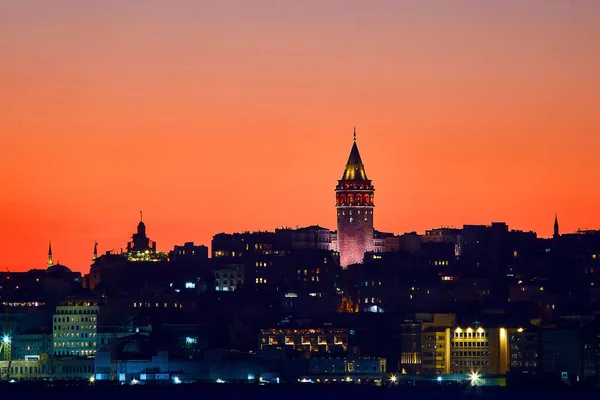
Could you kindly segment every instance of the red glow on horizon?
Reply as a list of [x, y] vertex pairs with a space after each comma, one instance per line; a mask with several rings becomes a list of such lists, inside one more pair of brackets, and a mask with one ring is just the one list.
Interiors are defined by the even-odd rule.
[[0, 86], [2, 93], [0, 107], [0, 268], [18, 271], [45, 267], [48, 241], [52, 241], [54, 259], [76, 271], [88, 272], [96, 240], [99, 254], [126, 246], [143, 208], [148, 235], [163, 252], [187, 241], [209, 245], [214, 233], [316, 224], [336, 229], [335, 185], [348, 156], [355, 124], [362, 159], [377, 191], [374, 228], [399, 233], [439, 227], [506, 221], [511, 228], [537, 231], [540, 236], [551, 237], [556, 211], [562, 232], [600, 227], [600, 193], [595, 184], [600, 166], [600, 124], [597, 107], [600, 102], [600, 55], [598, 49], [600, 1], [561, 2], [531, 1], [476, 2], [468, 0], [446, 3], [347, 0], [343, 8], [324, 1], [298, 2], [204, 2], [60, 2], [11, 2], [0, 15]]

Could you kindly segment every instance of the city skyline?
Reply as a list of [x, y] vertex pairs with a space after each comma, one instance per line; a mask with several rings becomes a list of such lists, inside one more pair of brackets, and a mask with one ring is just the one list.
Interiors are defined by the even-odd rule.
[[593, 105], [600, 102], [599, 56], [594, 41], [600, 32], [597, 17], [600, 5], [591, 1], [485, 4], [469, 1], [432, 5], [381, 1], [373, 3], [348, 2], [345, 10], [318, 2], [225, 6], [216, 3], [136, 6], [109, 2], [98, 5], [61, 2], [49, 7], [40, 2], [6, 4], [0, 20], [0, 45], [5, 62], [0, 67], [0, 85], [9, 96], [0, 116], [3, 145], [0, 167], [0, 268], [21, 271], [45, 266], [49, 240], [53, 245], [54, 259], [76, 271], [87, 272], [96, 240], [100, 251], [123, 248], [143, 211], [149, 234], [163, 251], [189, 240], [209, 246], [214, 233], [261, 230], [317, 224], [335, 230], [335, 184], [346, 162], [355, 124], [362, 157], [377, 192], [375, 229], [400, 233], [440, 227], [506, 221], [512, 229], [531, 230], [550, 238], [557, 211], [562, 233], [600, 226], [600, 196], [593, 182], [600, 163], [597, 153], [600, 125]]

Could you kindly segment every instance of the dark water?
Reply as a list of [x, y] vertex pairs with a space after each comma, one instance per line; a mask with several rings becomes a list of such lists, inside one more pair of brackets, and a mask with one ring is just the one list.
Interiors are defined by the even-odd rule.
[[195, 399], [220, 400], [247, 400], [251, 399], [270, 400], [350, 400], [354, 399], [369, 400], [375, 400], [400, 399], [404, 400], [453, 399], [527, 400], [538, 399], [566, 399], [583, 400], [600, 399], [600, 392], [551, 391], [547, 390], [514, 391], [502, 389], [475, 388], [451, 390], [418, 390], [414, 391], [402, 389], [371, 388], [365, 389], [344, 388], [322, 389], [204, 389], [158, 388], [151, 389], [125, 388], [112, 389], [98, 388], [62, 388], [58, 389], [48, 388], [42, 391], [12, 388], [0, 391], [0, 399], [21, 399], [38, 398], [46, 400], [101, 400], [127, 400], [131, 399], [158, 400], [164, 399], [175, 400]]

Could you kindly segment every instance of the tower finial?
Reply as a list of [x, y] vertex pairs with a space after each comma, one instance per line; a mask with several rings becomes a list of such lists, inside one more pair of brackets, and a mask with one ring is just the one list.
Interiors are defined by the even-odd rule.
[[140, 222], [143, 222], [143, 214], [141, 210], [140, 213]]
[[97, 241], [95, 241], [94, 246], [93, 256], [93, 260], [95, 260], [97, 257], [97, 243], [98, 245]]
[[356, 127], [354, 127], [354, 141], [356, 141]]

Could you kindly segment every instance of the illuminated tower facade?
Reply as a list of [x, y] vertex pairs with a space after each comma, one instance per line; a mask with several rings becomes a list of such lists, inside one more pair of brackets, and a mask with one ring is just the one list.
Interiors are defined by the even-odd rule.
[[344, 268], [351, 264], [363, 262], [364, 252], [373, 251], [373, 231], [374, 187], [367, 177], [356, 142], [356, 129], [354, 135], [354, 140], [350, 155], [343, 174], [336, 187], [337, 231], [338, 248], [340, 255], [340, 263]]

